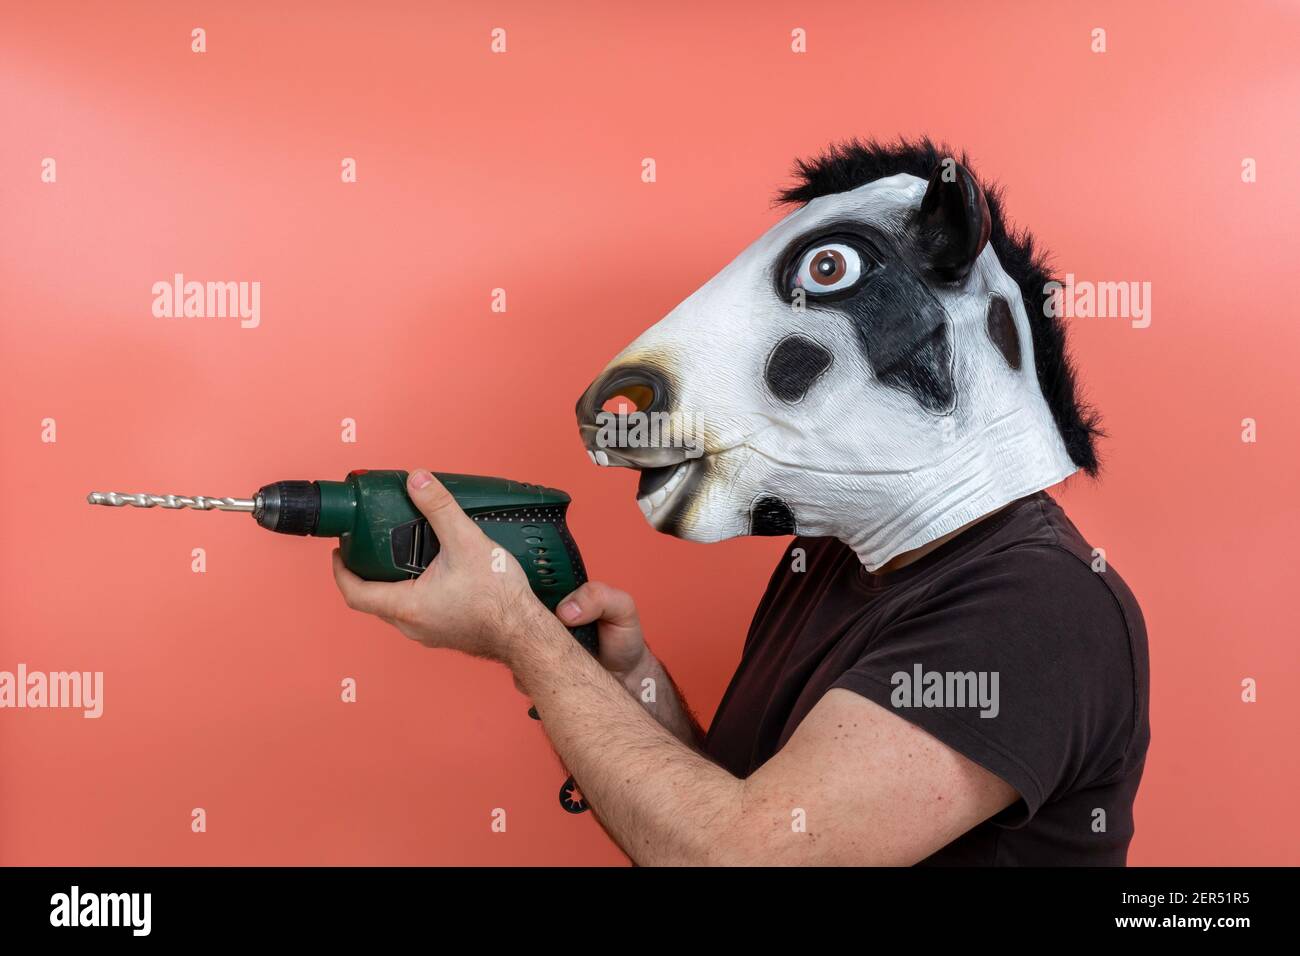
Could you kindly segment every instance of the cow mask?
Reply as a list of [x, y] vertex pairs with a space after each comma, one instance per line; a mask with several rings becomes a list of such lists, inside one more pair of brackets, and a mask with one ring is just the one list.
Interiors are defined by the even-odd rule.
[[1062, 328], [1046, 306], [1049, 279], [1028, 235], [1007, 232], [996, 191], [985, 189], [951, 152], [923, 141], [890, 145], [851, 142], [797, 167], [802, 181], [780, 198], [800, 205], [611, 361], [578, 401], [579, 428], [593, 461], [641, 470], [637, 501], [653, 528], [691, 540], [714, 541], [744, 534], [834, 536], [852, 547], [869, 570], [1083, 469], [1095, 473], [1095, 416], [1077, 401]]

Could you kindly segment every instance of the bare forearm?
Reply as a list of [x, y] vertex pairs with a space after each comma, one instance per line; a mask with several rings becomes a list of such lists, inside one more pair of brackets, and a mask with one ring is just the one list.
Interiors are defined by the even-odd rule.
[[743, 783], [691, 748], [660, 723], [621, 684], [575, 643], [555, 618], [539, 615], [526, 638], [518, 640], [508, 663], [534, 703], [556, 751], [572, 773], [609, 833], [632, 859], [642, 864], [687, 864], [712, 862], [720, 834], [740, 812]]
[[628, 673], [616, 675], [625, 688], [663, 727], [688, 746], [698, 750], [704, 738], [703, 730], [694, 718], [671, 677], [660, 661], [647, 649], [640, 665]]

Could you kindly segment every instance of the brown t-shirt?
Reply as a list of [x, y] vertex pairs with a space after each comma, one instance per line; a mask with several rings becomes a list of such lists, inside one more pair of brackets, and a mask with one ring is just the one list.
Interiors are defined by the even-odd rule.
[[735, 775], [745, 778], [782, 748], [805, 716], [831, 687], [852, 690], [908, 720], [1013, 786], [1022, 799], [930, 856], [924, 863], [955, 865], [1124, 865], [1133, 829], [1132, 809], [1149, 743], [1147, 643], [1143, 618], [1133, 594], [1102, 555], [1097, 555], [1051, 497], [1041, 492], [1013, 503], [912, 564], [889, 574], [869, 574], [851, 549], [835, 539], [796, 539], [779, 564], [755, 615], [738, 668], [707, 734], [706, 751]]

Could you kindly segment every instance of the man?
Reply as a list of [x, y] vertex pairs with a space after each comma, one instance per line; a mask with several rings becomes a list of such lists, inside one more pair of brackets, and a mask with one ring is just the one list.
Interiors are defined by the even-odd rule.
[[[595, 462], [641, 469], [638, 503], [655, 528], [702, 542], [740, 534], [796, 534], [757, 610], [738, 669], [707, 735], [700, 733], [664, 668], [646, 646], [630, 596], [597, 582], [578, 589], [551, 616], [533, 597], [520, 567], [493, 572], [493, 545], [426, 471], [412, 473], [408, 490], [443, 545], [420, 579], [396, 584], [362, 582], [335, 560], [335, 577], [349, 605], [389, 620], [411, 639], [501, 661], [533, 701], [554, 746], [607, 830], [635, 862], [645, 864], [1123, 864], [1133, 830], [1132, 809], [1148, 743], [1146, 632], [1133, 594], [1043, 491], [1081, 468], [1095, 474], [1095, 418], [1076, 399], [1062, 331], [1050, 307], [1050, 282], [1027, 236], [1008, 232], [997, 199], [950, 152], [922, 143], [850, 143], [798, 168], [804, 181], [782, 198], [803, 204], [611, 362], [578, 402], [579, 427]], [[607, 429], [605, 406], [620, 396], [640, 415], [701, 423], [689, 440], [632, 441], [656, 429]], [[563, 626], [599, 621], [599, 661], [577, 646]], [[657, 690], [652, 705], [639, 703], [647, 678]]]

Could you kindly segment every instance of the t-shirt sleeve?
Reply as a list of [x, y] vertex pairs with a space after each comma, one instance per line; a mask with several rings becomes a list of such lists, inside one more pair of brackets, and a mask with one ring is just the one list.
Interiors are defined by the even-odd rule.
[[977, 574], [940, 582], [869, 643], [859, 660], [832, 685], [851, 690], [897, 714], [1009, 783], [1023, 798], [994, 820], [1009, 827], [1024, 826], [1047, 800], [1117, 774], [1132, 735], [1134, 716], [1134, 678], [1127, 623], [1109, 588], [1085, 562], [1062, 549], [1044, 546], [1018, 549], [991, 556]]

